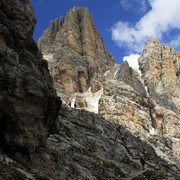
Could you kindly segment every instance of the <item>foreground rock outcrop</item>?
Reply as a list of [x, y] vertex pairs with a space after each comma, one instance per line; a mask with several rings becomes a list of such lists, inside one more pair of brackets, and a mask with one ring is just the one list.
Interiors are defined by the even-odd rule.
[[[59, 115], [60, 129], [59, 133], [49, 136], [47, 143], [47, 147], [38, 151], [38, 152], [31, 154], [31, 164], [28, 158], [21, 156], [27, 166], [16, 165], [16, 169], [14, 163], [11, 163], [9, 167], [4, 163], [2, 172], [7, 172], [6, 167], [12, 169], [8, 173], [12, 177], [21, 176], [28, 179], [29, 178], [61, 180], [68, 179], [106, 180], [133, 179], [154, 179], [165, 180], [178, 178], [180, 170], [177, 166], [167, 162], [158, 156], [152, 146], [138, 137], [136, 137], [122, 126], [118, 124], [109, 122], [99, 115], [83, 110], [73, 109], [62, 105]], [[139, 160], [140, 155], [145, 157], [146, 163], [145, 170], [143, 170]], [[5, 175], [0, 172], [0, 177]]]
[[0, 148], [6, 153], [13, 154], [17, 152], [24, 154], [34, 152], [39, 147], [44, 147], [46, 143], [46, 140], [50, 133], [56, 130], [56, 118], [60, 108], [61, 102], [53, 87], [52, 80], [49, 74], [47, 63], [42, 57], [32, 37], [33, 32], [36, 20], [33, 14], [32, 6], [28, 0], [1, 0], [0, 3]]

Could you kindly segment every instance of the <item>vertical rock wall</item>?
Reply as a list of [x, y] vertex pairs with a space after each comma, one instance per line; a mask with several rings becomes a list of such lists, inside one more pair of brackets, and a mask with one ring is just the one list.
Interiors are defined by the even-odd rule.
[[36, 20], [33, 14], [33, 11], [29, 0], [1, 0], [0, 3], [0, 148], [7, 152], [17, 152], [26, 153], [35, 151], [39, 147], [45, 146], [46, 140], [48, 136], [55, 128], [57, 124], [56, 119], [60, 106], [61, 102], [54, 89], [51, 77], [50, 77], [48, 69], [47, 62], [43, 60], [35, 42], [33, 41], [32, 36]]
[[40, 39], [39, 38], [38, 44], [43, 54], [45, 59], [49, 60], [49, 66], [54, 82], [59, 85], [59, 89], [64, 89], [67, 93], [82, 92], [86, 92], [91, 86], [93, 92], [98, 91], [101, 87], [103, 78], [102, 74], [106, 72], [110, 67], [114, 66], [115, 61], [111, 55], [106, 50], [103, 44], [102, 38], [97, 30], [94, 26], [91, 16], [87, 8], [79, 8], [75, 7], [71, 9], [65, 17], [61, 17], [51, 22], [49, 28], [45, 31]]

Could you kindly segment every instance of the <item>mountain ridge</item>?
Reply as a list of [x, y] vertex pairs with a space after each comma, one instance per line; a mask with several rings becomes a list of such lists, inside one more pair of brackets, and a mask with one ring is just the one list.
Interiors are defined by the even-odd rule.
[[[87, 9], [73, 8], [66, 17], [59, 20], [52, 21], [39, 42], [39, 46], [44, 58], [48, 60], [49, 73], [47, 67], [47, 63], [42, 58], [41, 52], [37, 48], [36, 44], [32, 40], [32, 34], [35, 23], [35, 18], [29, 0], [14, 0], [13, 2], [2, 0], [0, 18], [4, 22], [0, 26], [0, 52], [3, 56], [0, 68], [0, 80], [4, 77], [1, 69], [5, 67], [6, 63], [16, 66], [27, 67], [22, 69], [22, 77], [17, 76], [13, 68], [4, 69], [13, 76], [6, 76], [7, 82], [12, 82], [14, 76], [20, 91], [13, 91], [12, 86], [2, 83], [0, 90], [9, 88], [7, 92], [2, 90], [0, 102], [1, 107], [0, 112], [5, 111], [11, 115], [12, 119], [8, 119], [9, 116], [0, 116], [0, 133], [5, 132], [6, 136], [0, 134], [2, 139], [8, 146], [7, 137], [14, 135], [21, 148], [11, 145], [11, 149], [6, 149], [3, 143], [0, 143], [0, 179], [101, 179], [105, 180], [114, 179], [176, 179], [180, 178], [179, 153], [180, 141], [179, 137], [180, 121], [178, 113], [179, 108], [178, 104], [179, 72], [178, 64], [179, 60], [179, 54], [151, 39], [150, 43], [145, 50], [139, 60], [141, 72], [130, 68], [127, 62], [121, 65], [115, 64], [114, 58], [105, 50], [102, 39], [94, 27], [90, 14]], [[15, 95], [19, 95], [24, 103], [20, 105], [19, 101], [7, 104], [7, 98], [16, 100]], [[167, 67], [171, 69], [172, 77], [175, 82], [171, 89], [171, 80], [166, 72]], [[140, 156], [146, 160], [145, 170], [139, 162]], [[26, 86], [18, 79], [31, 77], [33, 73], [34, 78], [27, 79]], [[12, 20], [2, 14], [10, 14], [11, 17], [14, 12], [16, 15]], [[62, 100], [62, 106], [60, 100], [57, 96], [52, 84], [52, 79], [58, 95]], [[30, 18], [28, 22], [24, 21], [23, 16]], [[30, 74], [23, 72], [27, 69], [31, 69]], [[17, 110], [18, 114], [12, 114], [12, 110]], [[26, 32], [24, 27], [30, 22]], [[14, 58], [16, 64], [11, 63]], [[3, 50], [16, 53], [7, 53]], [[100, 42], [98, 47], [96, 42]]]
[[[178, 63], [180, 58], [180, 53], [173, 50], [166, 45], [161, 45], [156, 39], [152, 37], [143, 52], [139, 59], [139, 70], [132, 69], [126, 61], [121, 65], [113, 64], [102, 71], [97, 69], [97, 76], [90, 75], [91, 81], [95, 82], [99, 81], [101, 85], [96, 88], [95, 89], [91, 83], [84, 92], [78, 91], [70, 92], [62, 90], [64, 86], [61, 87], [56, 84], [63, 84], [54, 80], [55, 85], [58, 92], [64, 103], [73, 107], [76, 102], [76, 107], [81, 108], [101, 114], [105, 117], [106, 120], [122, 124], [137, 136], [147, 139], [147, 141], [152, 141], [155, 135], [159, 139], [164, 139], [159, 141], [159, 147], [163, 146], [164, 156], [165, 154], [172, 160], [173, 159], [177, 163], [180, 161], [178, 157], [179, 153], [178, 147], [180, 147], [180, 142], [178, 139], [174, 140], [173, 138], [179, 137], [178, 132], [180, 120], [179, 115], [180, 110], [179, 105], [180, 98], [178, 92], [180, 91], [179, 72], [180, 67]], [[72, 19], [77, 18], [76, 14], [80, 11], [80, 8], [73, 8], [64, 19], [69, 19], [69, 15]], [[166, 148], [166, 141], [171, 142], [171, 147]], [[43, 45], [41, 42], [46, 34], [44, 33], [39, 43]], [[92, 39], [90, 34], [87, 33], [88, 39]], [[58, 61], [63, 62], [64, 58], [59, 58]], [[56, 51], [52, 56], [52, 58], [57, 56]], [[103, 59], [99, 59], [100, 63], [101, 65], [103, 63]], [[58, 41], [61, 45], [61, 41], [56, 40], [56, 44]], [[43, 54], [47, 52], [42, 49]], [[87, 11], [87, 9], [82, 9], [82, 11]], [[90, 61], [87, 66], [91, 66]], [[58, 63], [53, 68], [58, 67]], [[49, 67], [52, 68], [50, 61]], [[96, 76], [101, 77], [99, 80]], [[91, 17], [89, 21], [93, 21]], [[66, 77], [66, 73], [62, 75]], [[82, 31], [78, 36], [81, 36]], [[170, 156], [167, 155], [170, 151]], [[61, 33], [62, 29], [58, 31]], [[76, 77], [79, 78], [75, 73]]]

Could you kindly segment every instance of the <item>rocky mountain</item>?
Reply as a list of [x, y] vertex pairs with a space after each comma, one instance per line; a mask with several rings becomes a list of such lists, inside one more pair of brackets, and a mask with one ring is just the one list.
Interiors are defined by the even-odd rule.
[[101, 82], [103, 78], [101, 74], [105, 73], [108, 69], [114, 65], [115, 61], [111, 54], [104, 47], [102, 38], [97, 30], [94, 26], [91, 16], [87, 8], [79, 8], [75, 7], [69, 11], [65, 17], [61, 17], [51, 22], [49, 28], [44, 32], [42, 36], [38, 42], [38, 45], [43, 54], [45, 59], [49, 60], [49, 68], [54, 81], [59, 84], [64, 88], [66, 92], [83, 92], [87, 91], [91, 86], [94, 92], [101, 88], [102, 83]]
[[[112, 58], [108, 56], [103, 44], [101, 38], [95, 38], [97, 33], [92, 22], [92, 19], [87, 9], [74, 7], [65, 17], [62, 17], [58, 20], [52, 21], [49, 28], [45, 31], [39, 41], [39, 46], [49, 63], [49, 68], [59, 95], [65, 104], [71, 103], [72, 108], [75, 102], [78, 108], [83, 108], [87, 110], [101, 114], [106, 120], [123, 125], [131, 131], [134, 135], [143, 137], [156, 148], [158, 153], [165, 157], [170, 161], [180, 164], [179, 154], [180, 144], [179, 134], [180, 126], [180, 119], [179, 114], [180, 110], [179, 103], [180, 99], [179, 95], [180, 89], [180, 83], [179, 79], [180, 73], [180, 53], [175, 51], [166, 45], [161, 45], [156, 39], [151, 38], [147, 46], [139, 59], [139, 70], [135, 70], [129, 67], [127, 61], [120, 65], [114, 64]], [[78, 68], [84, 66], [84, 68], [93, 67], [97, 69], [96, 74], [89, 73], [88, 79], [93, 83], [86, 84], [86, 88], [82, 91], [77, 88], [73, 90], [70, 86], [75, 84], [70, 81], [65, 85], [62, 81], [58, 81], [55, 77], [55, 73], [59, 74], [59, 69], [68, 68], [61, 73], [63, 77], [61, 79], [68, 79], [72, 76], [66, 73], [73, 72], [67, 66], [61, 65], [69, 61], [73, 62], [69, 64], [77, 72], [72, 74], [75, 80], [79, 82], [83, 79], [79, 74]], [[77, 65], [73, 59], [77, 57], [74, 53], [71, 57], [57, 55], [62, 53], [68, 46], [68, 51], [75, 51], [87, 58], [91, 57], [93, 61], [87, 61], [86, 66], [79, 58], [75, 59], [82, 65]], [[102, 48], [88, 49], [95, 46], [95, 44], [100, 44]], [[86, 46], [81, 42], [85, 42], [85, 45], [88, 40], [90, 46]], [[89, 33], [90, 28], [95, 30]], [[105, 57], [102, 53], [106, 55], [106, 59], [101, 57]], [[84, 51], [88, 53], [83, 54]]]
[[[135, 70], [129, 67], [128, 63], [124, 62], [122, 65], [112, 64], [112, 57], [106, 60], [90, 55], [95, 60], [86, 62], [91, 66], [96, 66], [98, 75], [101, 79], [94, 77], [91, 73], [91, 82], [96, 82], [98, 81], [101, 86], [95, 86], [99, 88], [94, 88], [94, 84], [89, 84], [83, 91], [79, 90], [69, 91], [63, 83], [54, 78], [54, 69], [61, 67], [62, 69], [62, 62], [68, 61], [64, 57], [58, 56], [65, 42], [69, 49], [74, 51], [74, 44], [81, 44], [79, 43], [74, 43], [74, 39], [63, 29], [67, 29], [68, 25], [65, 24], [71, 24], [71, 33], [77, 37], [84, 37], [83, 33], [87, 35], [85, 39], [91, 39], [92, 43], [96, 44], [96, 39], [91, 37], [96, 32], [88, 34], [86, 28], [80, 31], [77, 30], [76, 27], [82, 27], [82, 20], [78, 21], [78, 17], [84, 17], [87, 15], [77, 16], [82, 12], [87, 12], [89, 10], [75, 7], [67, 14], [65, 18], [62, 17], [58, 20], [52, 21], [49, 28], [44, 33], [39, 42], [39, 46], [49, 63], [50, 71], [53, 77], [56, 88], [62, 98], [64, 103], [68, 105], [70, 101], [72, 106], [76, 102], [77, 107], [101, 114], [107, 120], [113, 123], [120, 124], [127, 128], [136, 136], [146, 141], [151, 144], [159, 155], [169, 161], [180, 165], [179, 153], [180, 155], [180, 143], [179, 134], [180, 130], [179, 103], [180, 99], [179, 95], [180, 85], [179, 81], [180, 61], [180, 53], [176, 52], [166, 45], [161, 45], [156, 39], [151, 38], [147, 46], [139, 59], [139, 70]], [[87, 27], [92, 23], [92, 19], [88, 12], [88, 14], [89, 19], [86, 19]], [[81, 81], [81, 76], [80, 78], [77, 72], [73, 76]], [[63, 72], [63, 78], [69, 78], [70, 76]], [[94, 49], [94, 53], [99, 54], [97, 52], [98, 48]], [[73, 63], [73, 67], [76, 66], [74, 69], [80, 68]], [[80, 54], [84, 51], [80, 48], [82, 51], [76, 50]], [[93, 53], [88, 49], [86, 50], [90, 53]], [[109, 66], [103, 66], [106, 61], [105, 65], [110, 64]], [[69, 80], [68, 85], [69, 88], [73, 83], [69, 85]], [[95, 65], [94, 61], [99, 63]], [[102, 66], [105, 67], [102, 72]], [[84, 47], [79, 45], [77, 47]]]
[[[66, 16], [51, 22], [49, 27], [38, 42], [39, 47], [48, 63], [42, 59], [41, 53], [32, 39], [32, 35], [35, 23], [35, 18], [29, 0], [18, 0], [10, 1], [0, 0], [0, 58], [0, 139], [0, 179], [51, 179], [55, 180], [74, 179], [82, 180], [86, 179], [93, 180], [140, 179], [177, 180], [180, 176], [179, 148], [180, 144], [179, 129], [179, 80], [179, 53], [164, 45], [159, 44], [157, 40], [151, 38], [149, 43], [139, 59], [140, 70], [133, 70], [126, 61], [121, 65], [115, 64], [114, 58], [108, 53], [98, 32], [94, 26], [89, 11], [84, 8], [73, 8]], [[52, 84], [52, 79], [57, 91], [63, 102], [62, 107], [60, 100], [57, 96]], [[139, 160], [142, 156], [146, 162], [144, 170]], [[48, 73], [48, 66], [52, 77]], [[75, 104], [78, 108], [72, 108]]]
[[61, 96], [63, 101], [67, 103], [71, 102], [73, 98], [71, 94], [75, 92], [78, 93], [87, 92], [90, 87], [92, 92], [95, 92], [101, 89], [102, 83], [104, 80], [104, 73], [109, 69], [115, 65], [115, 61], [111, 54], [105, 49], [102, 39], [99, 33], [95, 27], [93, 23], [92, 18], [87, 8], [79, 8], [75, 7], [69, 11], [65, 17], [61, 17], [51, 22], [49, 28], [43, 33], [42, 37], [38, 40], [38, 45], [43, 54], [43, 56], [49, 63], [49, 68], [55, 84], [57, 87], [59, 95]]
[[158, 154], [165, 159], [180, 165], [180, 138], [179, 134], [180, 130], [179, 101], [180, 100], [178, 91], [180, 93], [179, 73], [180, 67], [178, 63], [180, 62], [180, 53], [176, 52], [166, 45], [161, 45], [155, 38], [151, 38], [147, 46], [139, 59], [139, 64], [140, 70], [134, 70], [128, 66], [126, 61], [118, 70], [114, 79], [108, 78], [104, 83], [102, 96], [99, 103], [99, 113], [103, 115], [108, 121], [123, 125], [135, 135], [145, 140], [153, 146]]
[[49, 74], [47, 62], [41, 58], [42, 56], [37, 47], [32, 37], [33, 32], [36, 20], [33, 14], [32, 6], [28, 0], [20, 0], [11, 1], [1, 0], [0, 3], [0, 147], [3, 152], [9, 153], [14, 156], [17, 153], [27, 154], [36, 150], [37, 148], [45, 146], [47, 137], [54, 131], [57, 123], [56, 119], [60, 108], [61, 102], [53, 87], [52, 80]]
[[[157, 179], [161, 180], [170, 179], [178, 179], [179, 175], [179, 167], [168, 162], [159, 157], [151, 145], [137, 137], [121, 125], [107, 121], [100, 115], [80, 109], [74, 109], [63, 105], [61, 109], [58, 117], [60, 124], [59, 133], [52, 135], [48, 138], [46, 148], [42, 148], [28, 156], [19, 153], [18, 159], [23, 165], [16, 162], [2, 154], [0, 157], [0, 177], [3, 179], [58, 179], [82, 179], [97, 180], [101, 179], [105, 180], [134, 179], [132, 180], [141, 179]], [[143, 170], [139, 160], [140, 155], [145, 157], [146, 163], [145, 170]]]

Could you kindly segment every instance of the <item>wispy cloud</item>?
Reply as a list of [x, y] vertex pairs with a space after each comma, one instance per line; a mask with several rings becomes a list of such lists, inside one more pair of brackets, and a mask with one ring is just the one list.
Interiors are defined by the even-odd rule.
[[138, 12], [142, 13], [146, 12], [147, 8], [147, 3], [148, 5], [147, 1], [148, 2], [147, 0], [120, 0], [120, 3], [122, 7], [126, 10], [129, 10], [135, 7], [136, 7], [137, 11]]
[[121, 0], [120, 2], [122, 7], [126, 10], [130, 9], [132, 6], [132, 2], [131, 4], [130, 0]]
[[[115, 25], [111, 28], [112, 34], [112, 38], [121, 48], [122, 46], [127, 48], [131, 51], [135, 53], [140, 53], [141, 51], [145, 46], [145, 44], [148, 40], [150, 36], [157, 37], [160, 41], [162, 38], [164, 33], [165, 33], [173, 29], [173, 28], [180, 29], [180, 18], [179, 14], [180, 8], [180, 0], [149, 0], [150, 6], [151, 6], [151, 10], [149, 11], [142, 17], [140, 19], [134, 26], [128, 22], [124, 22], [120, 21], [114, 24]], [[170, 43], [175, 46], [179, 44], [179, 36], [178, 38]], [[122, 0], [121, 2], [125, 3], [123, 7], [128, 7], [128, 2], [130, 2], [130, 0]]]
[[170, 41], [170, 46], [176, 49], [180, 50], [180, 35], [177, 35], [176, 38]]

